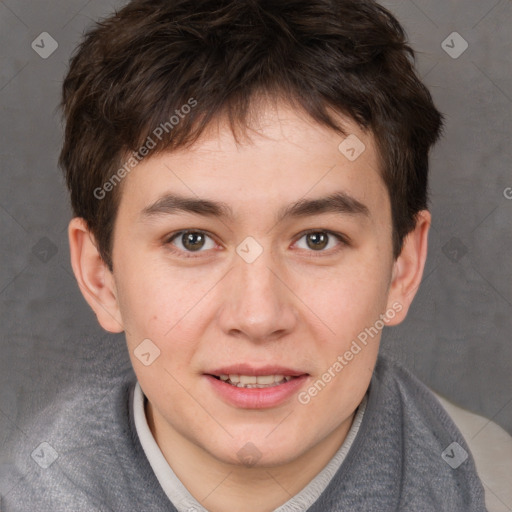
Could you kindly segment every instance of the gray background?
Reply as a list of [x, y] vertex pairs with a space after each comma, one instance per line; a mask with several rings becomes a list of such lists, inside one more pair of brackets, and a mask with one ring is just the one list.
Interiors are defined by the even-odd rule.
[[[383, 2], [401, 19], [418, 54], [418, 66], [437, 103], [446, 116], [446, 135], [433, 153], [431, 171], [432, 212], [434, 219], [424, 280], [406, 323], [384, 333], [383, 350], [402, 362], [433, 389], [458, 404], [493, 420], [512, 434], [512, 288], [511, 284], [512, 200], [506, 198], [508, 187], [512, 187], [511, 158], [511, 101], [512, 3], [508, 0], [407, 0]], [[7, 447], [12, 436], [24, 436], [23, 423], [47, 404], [63, 388], [80, 380], [82, 361], [92, 354], [102, 357], [105, 344], [124, 350], [124, 337], [104, 334], [81, 296], [70, 269], [66, 229], [70, 214], [67, 197], [57, 160], [61, 139], [60, 115], [56, 109], [68, 58], [85, 28], [92, 20], [105, 15], [123, 2], [96, 0], [1, 0], [0, 5], [0, 159], [1, 177], [0, 200], [0, 332], [0, 447]], [[470, 46], [457, 58], [452, 58], [440, 45], [455, 30]], [[46, 31], [58, 42], [58, 49], [45, 60], [30, 46]], [[452, 52], [462, 49], [459, 39], [447, 39]], [[5, 456], [0, 459], [0, 471], [7, 464]]]

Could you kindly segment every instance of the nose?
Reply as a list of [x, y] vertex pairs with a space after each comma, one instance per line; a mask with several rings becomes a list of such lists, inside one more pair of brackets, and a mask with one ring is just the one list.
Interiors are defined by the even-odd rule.
[[269, 341], [278, 339], [292, 332], [297, 324], [298, 312], [295, 305], [293, 293], [286, 284], [282, 274], [273, 263], [271, 257], [265, 251], [256, 261], [249, 263], [237, 257], [233, 268], [224, 281], [223, 301], [219, 317], [220, 327], [228, 335], [253, 341]]

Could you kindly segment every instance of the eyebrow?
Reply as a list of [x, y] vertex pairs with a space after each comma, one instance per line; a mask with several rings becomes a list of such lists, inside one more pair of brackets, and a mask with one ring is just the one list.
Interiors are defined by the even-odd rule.
[[[359, 215], [370, 218], [370, 212], [367, 206], [344, 192], [339, 191], [328, 196], [315, 199], [302, 199], [283, 208], [278, 213], [276, 222], [280, 222], [287, 218], [311, 216], [326, 213], [336, 213], [350, 215]], [[232, 209], [227, 203], [192, 197], [186, 197], [174, 194], [166, 194], [153, 203], [142, 210], [141, 218], [149, 218], [164, 215], [170, 215], [182, 212], [211, 217], [223, 218], [232, 220], [235, 216]]]
[[155, 202], [141, 211], [141, 216], [147, 218], [157, 216], [175, 214], [181, 212], [197, 214], [202, 216], [221, 217], [232, 219], [234, 216], [231, 207], [225, 203], [198, 198], [188, 197], [172, 194], [166, 194], [160, 198]]
[[333, 213], [353, 215], [358, 215], [370, 217], [370, 212], [367, 206], [351, 196], [341, 191], [332, 194], [326, 197], [315, 199], [302, 199], [286, 207], [279, 212], [278, 217], [278, 222], [288, 217], [298, 217], [314, 215], [325, 213]]

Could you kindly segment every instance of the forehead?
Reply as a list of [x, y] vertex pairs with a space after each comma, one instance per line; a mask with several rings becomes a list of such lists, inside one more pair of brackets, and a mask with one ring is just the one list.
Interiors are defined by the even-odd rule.
[[231, 206], [232, 211], [243, 212], [244, 206], [258, 204], [262, 210], [278, 209], [301, 198], [314, 198], [340, 191], [367, 205], [369, 210], [387, 208], [387, 192], [381, 177], [378, 153], [373, 135], [363, 131], [353, 120], [342, 118], [345, 135], [320, 125], [306, 115], [297, 112], [287, 105], [266, 105], [257, 111], [242, 138], [235, 139], [227, 121], [221, 119], [211, 124], [198, 140], [190, 147], [148, 156], [132, 170], [125, 180], [120, 206], [141, 211], [164, 195], [171, 193], [207, 199], [215, 199]]

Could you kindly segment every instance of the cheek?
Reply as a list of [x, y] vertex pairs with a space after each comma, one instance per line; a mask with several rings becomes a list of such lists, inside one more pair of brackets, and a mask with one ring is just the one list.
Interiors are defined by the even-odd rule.
[[144, 259], [133, 257], [124, 261], [118, 268], [116, 280], [120, 308], [129, 344], [133, 345], [145, 338], [149, 338], [162, 347], [172, 344], [184, 345], [188, 346], [207, 319], [208, 292], [216, 281], [214, 273], [207, 275], [188, 276], [187, 273], [158, 261], [138, 261]]
[[294, 273], [294, 289], [311, 314], [321, 320], [333, 339], [333, 343], [350, 340], [366, 327], [372, 325], [386, 307], [389, 275], [390, 271], [386, 263], [376, 257], [364, 259], [364, 255], [354, 253], [342, 264], [337, 267], [319, 269]]

